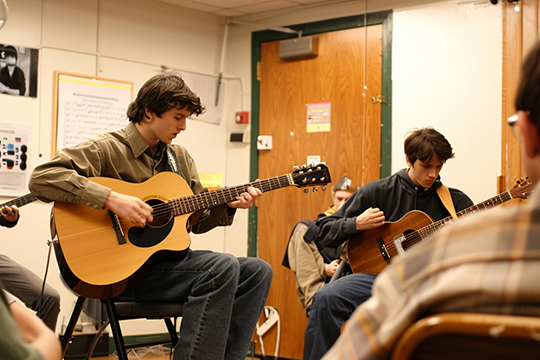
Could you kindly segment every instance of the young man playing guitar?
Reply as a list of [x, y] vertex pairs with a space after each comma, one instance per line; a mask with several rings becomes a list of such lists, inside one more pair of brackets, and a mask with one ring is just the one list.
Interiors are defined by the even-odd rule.
[[[444, 136], [431, 127], [413, 130], [405, 140], [404, 147], [408, 169], [403, 169], [388, 178], [373, 181], [363, 186], [350, 197], [340, 210], [329, 216], [320, 219], [315, 223], [317, 231], [315, 242], [319, 248], [341, 244], [360, 232], [382, 226], [385, 221], [397, 221], [412, 210], [421, 210], [437, 221], [451, 215], [439, 197], [437, 189], [442, 186], [439, 174], [446, 161], [454, 157], [452, 147]], [[342, 326], [356, 308], [371, 296], [371, 289], [376, 274], [353, 273], [323, 286], [314, 296], [305, 335], [304, 360], [318, 360], [325, 354], [339, 337]], [[450, 194], [456, 212], [473, 205], [471, 199], [459, 190], [450, 188]]]
[[[185, 180], [195, 195], [203, 191], [194, 161], [184, 147], [170, 143], [185, 129], [187, 116], [201, 114], [205, 109], [200, 100], [188, 87], [180, 76], [159, 74], [151, 78], [141, 87], [135, 100], [128, 106], [127, 115], [130, 121], [124, 129], [97, 137], [72, 148], [63, 149], [49, 162], [35, 168], [29, 186], [32, 193], [40, 199], [81, 204], [94, 209], [108, 209], [122, 221], [143, 228], [159, 216], [151, 206], [138, 197], [121, 193], [87, 178], [100, 177], [117, 179], [132, 183], [142, 183], [161, 172], [175, 172]], [[150, 267], [118, 297], [123, 300], [148, 301], [163, 301], [184, 303], [184, 314], [180, 330], [180, 339], [174, 350], [174, 359], [226, 359], [235, 360], [245, 358], [255, 326], [264, 305], [272, 277], [272, 268], [259, 258], [237, 258], [232, 255], [207, 251], [194, 251], [189, 248], [177, 254], [174, 260], [161, 260]], [[206, 232], [217, 226], [230, 226], [237, 208], [249, 208], [262, 191], [250, 186], [234, 200], [206, 210], [197, 221], [190, 222], [191, 231], [198, 233]], [[95, 271], [99, 273], [101, 264], [96, 264]]]

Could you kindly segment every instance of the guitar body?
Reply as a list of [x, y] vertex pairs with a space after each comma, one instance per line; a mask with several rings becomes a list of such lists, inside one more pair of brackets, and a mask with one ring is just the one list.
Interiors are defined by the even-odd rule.
[[[440, 227], [453, 220], [452, 216], [434, 222], [431, 217], [420, 211], [415, 210], [408, 213], [396, 222], [390, 222], [380, 227], [370, 230], [364, 231], [350, 239], [348, 245], [348, 258], [353, 271], [357, 273], [364, 273], [379, 274], [388, 264], [391, 258], [402, 253], [411, 246], [435, 232]], [[499, 205], [511, 200], [519, 198], [524, 199], [532, 192], [533, 183], [527, 179], [518, 181], [515, 187], [483, 202], [457, 212], [458, 217], [484, 209]]]
[[181, 176], [172, 172], [162, 172], [142, 183], [130, 183], [120, 180], [100, 177], [88, 179], [120, 193], [140, 198], [152, 207], [154, 221], [143, 228], [135, 227], [129, 219], [122, 219], [108, 210], [96, 210], [81, 204], [56, 202], [54, 206], [54, 218], [58, 239], [55, 245], [59, 267], [65, 283], [78, 294], [90, 298], [110, 298], [121, 294], [157, 261], [181, 258], [190, 245], [190, 239], [186, 226], [191, 214], [191, 223], [196, 222], [202, 211], [235, 200], [250, 187], [255, 187], [264, 192], [291, 186], [299, 187], [325, 185], [332, 181], [328, 169], [323, 163], [310, 167], [302, 167], [288, 174], [254, 182], [193, 195], [191, 189]]
[[[433, 223], [432, 218], [423, 212], [419, 211], [411, 211], [396, 222], [387, 222], [382, 226], [369, 230], [363, 231], [357, 235], [349, 239], [348, 246], [348, 256], [353, 272], [360, 273], [379, 274], [388, 264], [391, 258], [398, 255], [397, 247], [401, 246], [405, 250], [416, 242], [408, 244], [401, 242], [401, 236], [408, 233], [418, 230]], [[396, 248], [396, 241], [398, 245]]]
[[[118, 295], [144, 271], [148, 265], [157, 261], [174, 257], [174, 253], [180, 254], [190, 246], [190, 237], [185, 227], [190, 213], [170, 218], [157, 224], [149, 224], [142, 228], [134, 227], [130, 221], [116, 218], [125, 238], [125, 243], [121, 243], [118, 235], [113, 226], [113, 218], [108, 210], [96, 210], [81, 204], [56, 202], [54, 206], [54, 215], [60, 246], [69, 271], [61, 272], [67, 284], [80, 295], [96, 298], [109, 297]], [[119, 193], [135, 196], [152, 205], [163, 203], [176, 197], [193, 195], [192, 191], [182, 177], [173, 172], [162, 172], [142, 183], [135, 184], [109, 178], [90, 178], [90, 180], [108, 187]]]

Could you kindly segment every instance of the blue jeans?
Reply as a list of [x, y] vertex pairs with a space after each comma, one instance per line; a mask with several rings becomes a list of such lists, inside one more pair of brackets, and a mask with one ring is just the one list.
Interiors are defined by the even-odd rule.
[[245, 359], [255, 327], [266, 300], [272, 279], [272, 269], [266, 262], [257, 258], [237, 258], [229, 254], [188, 250], [187, 257], [180, 261], [166, 261], [155, 264], [150, 270], [119, 298], [123, 300], [152, 301], [176, 301], [184, 303], [184, 313], [181, 324], [179, 341], [174, 350], [174, 360], [195, 359], [225, 359], [232, 360]]
[[332, 346], [340, 335], [343, 324], [357, 307], [371, 297], [371, 291], [376, 275], [358, 273], [345, 276], [333, 282], [326, 284], [314, 294], [308, 322], [305, 333], [304, 351], [303, 360], [316, 360], [321, 359]]

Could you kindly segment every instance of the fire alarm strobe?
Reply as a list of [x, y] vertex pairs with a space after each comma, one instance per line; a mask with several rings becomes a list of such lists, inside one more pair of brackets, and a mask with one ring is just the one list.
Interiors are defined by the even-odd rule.
[[239, 111], [241, 112], [236, 112], [235, 120], [237, 124], [248, 124], [249, 122], [249, 112], [247, 111]]

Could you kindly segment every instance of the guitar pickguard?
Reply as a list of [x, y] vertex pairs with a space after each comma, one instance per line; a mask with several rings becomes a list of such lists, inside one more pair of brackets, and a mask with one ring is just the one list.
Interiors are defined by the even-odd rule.
[[393, 239], [393, 240], [395, 247], [398, 253], [399, 254], [401, 255], [405, 253], [405, 251], [402, 245], [402, 244], [405, 239], [405, 235], [402, 233]]

